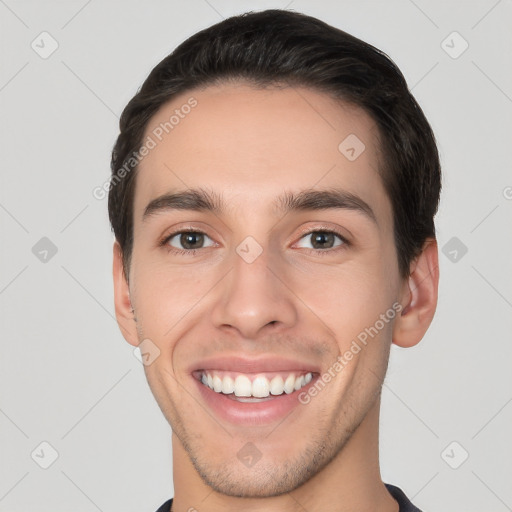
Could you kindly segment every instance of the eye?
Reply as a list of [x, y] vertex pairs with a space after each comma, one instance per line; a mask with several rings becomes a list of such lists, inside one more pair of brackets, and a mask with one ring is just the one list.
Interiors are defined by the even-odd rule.
[[194, 254], [195, 250], [204, 248], [205, 238], [213, 242], [207, 246], [214, 246], [215, 244], [205, 233], [195, 230], [184, 230], [172, 233], [163, 240], [161, 241], [161, 245], [165, 245], [173, 252], [181, 254], [188, 253]]
[[[298, 246], [309, 249], [323, 251], [331, 249], [344, 245], [349, 245], [349, 242], [341, 234], [331, 230], [316, 230], [310, 231], [300, 238], [306, 242], [310, 241], [311, 247], [309, 247], [302, 245]], [[339, 243], [336, 243], [336, 239], [338, 239]]]
[[[172, 253], [183, 255], [194, 255], [198, 249], [216, 246], [215, 242], [202, 231], [194, 230], [193, 229], [176, 231], [166, 236], [160, 243], [161, 246], [165, 246]], [[336, 231], [325, 229], [316, 229], [303, 234], [297, 246], [303, 248], [311, 250], [319, 254], [331, 252], [339, 247], [349, 246], [350, 242], [342, 235]], [[303, 245], [309, 241], [311, 246]], [[209, 245], [205, 245], [206, 240], [210, 241]]]

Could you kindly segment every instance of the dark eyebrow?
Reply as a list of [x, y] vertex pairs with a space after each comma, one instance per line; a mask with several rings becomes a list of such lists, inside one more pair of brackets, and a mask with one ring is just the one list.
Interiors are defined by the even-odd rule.
[[[375, 223], [377, 223], [375, 214], [370, 206], [365, 201], [355, 194], [336, 188], [321, 190], [308, 189], [298, 192], [288, 191], [276, 199], [273, 205], [275, 212], [285, 214], [292, 211], [308, 211], [332, 209], [344, 209], [359, 212]], [[221, 196], [211, 191], [202, 188], [198, 188], [164, 194], [154, 199], [146, 206], [142, 220], [145, 221], [148, 217], [158, 213], [173, 210], [208, 211], [221, 216], [224, 210]]]
[[301, 191], [298, 193], [286, 192], [276, 200], [275, 206], [278, 211], [285, 213], [292, 211], [309, 211], [331, 209], [343, 209], [356, 211], [362, 214], [375, 223], [377, 223], [375, 214], [369, 204], [357, 195], [341, 189], [331, 188], [332, 189], [318, 190], [311, 189]]
[[222, 212], [222, 202], [219, 195], [205, 189], [199, 188], [197, 189], [191, 189], [162, 195], [152, 200], [146, 207], [144, 211], [142, 221], [146, 220], [150, 216], [162, 212], [170, 210], [209, 211], [220, 215]]

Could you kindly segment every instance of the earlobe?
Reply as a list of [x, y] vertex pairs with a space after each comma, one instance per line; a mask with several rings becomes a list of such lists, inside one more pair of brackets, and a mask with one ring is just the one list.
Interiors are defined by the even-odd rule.
[[400, 316], [396, 319], [393, 331], [393, 343], [402, 347], [410, 347], [416, 345], [422, 339], [431, 323], [434, 316], [437, 304], [439, 275], [437, 243], [435, 239], [428, 239], [425, 243], [421, 253], [411, 265], [411, 273], [402, 290], [402, 303], [404, 307]]
[[116, 240], [113, 246], [113, 274], [114, 294], [115, 312], [117, 321], [120, 329], [127, 342], [134, 346], [139, 346], [135, 319], [130, 296], [130, 291], [123, 267], [123, 258], [122, 249]]

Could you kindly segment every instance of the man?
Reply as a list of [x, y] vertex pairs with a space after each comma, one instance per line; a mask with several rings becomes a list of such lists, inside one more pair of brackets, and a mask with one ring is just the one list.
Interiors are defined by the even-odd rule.
[[113, 268], [116, 316], [125, 339], [146, 353], [145, 372], [152, 391], [173, 432], [174, 499], [164, 503], [158, 512], [263, 510], [268, 511], [417, 511], [399, 487], [381, 481], [378, 453], [380, 395], [392, 342], [404, 348], [418, 344], [432, 321], [437, 302], [438, 266], [434, 221], [440, 194], [440, 166], [435, 140], [428, 123], [395, 65], [379, 50], [314, 18], [286, 11], [272, 10], [232, 17], [191, 37], [156, 66], [121, 116], [119, 137], [113, 151], [109, 212], [115, 236]]

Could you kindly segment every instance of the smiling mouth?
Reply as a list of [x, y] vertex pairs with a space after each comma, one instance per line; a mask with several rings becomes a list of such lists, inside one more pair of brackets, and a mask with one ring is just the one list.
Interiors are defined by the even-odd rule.
[[237, 401], [249, 403], [271, 400], [279, 396], [291, 394], [299, 390], [308, 384], [313, 380], [314, 376], [313, 372], [270, 372], [251, 374], [238, 373], [219, 370], [199, 370], [194, 372], [193, 376], [206, 387], [215, 392]]

